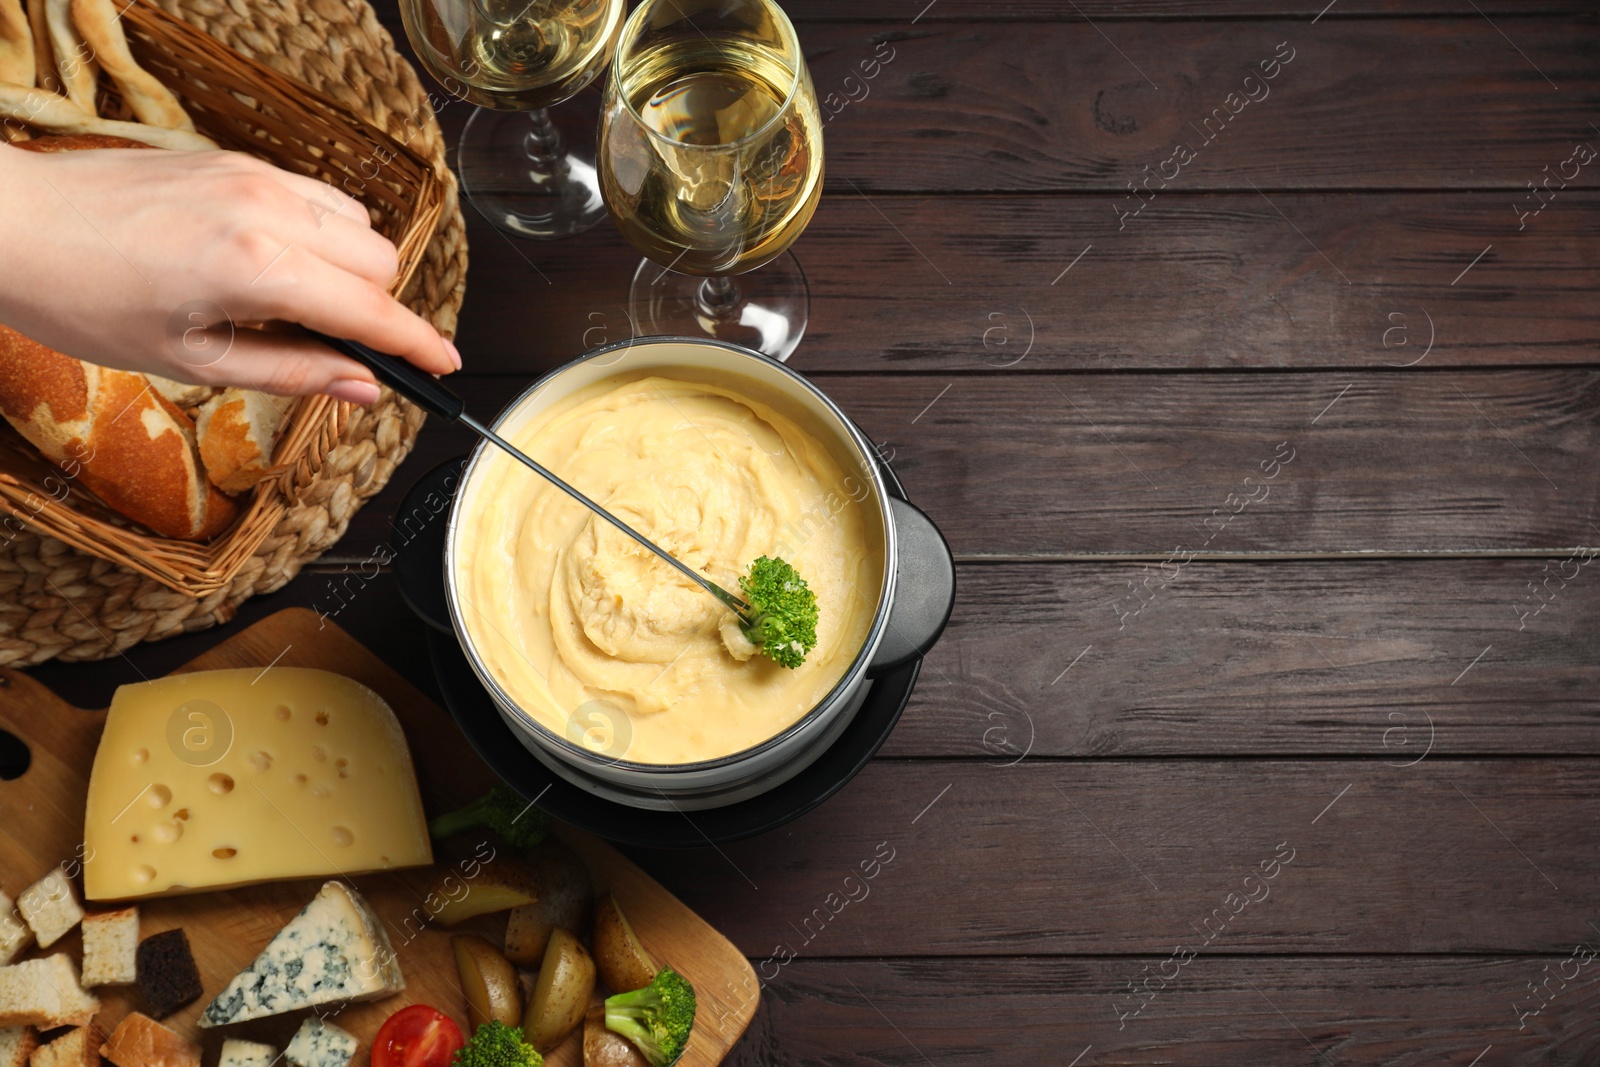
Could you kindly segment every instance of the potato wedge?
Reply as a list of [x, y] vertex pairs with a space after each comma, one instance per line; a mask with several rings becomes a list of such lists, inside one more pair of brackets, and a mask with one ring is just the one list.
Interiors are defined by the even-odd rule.
[[650, 1067], [649, 1062], [630, 1041], [606, 1027], [604, 1001], [597, 997], [591, 1001], [584, 1018], [583, 1047], [583, 1067]]
[[458, 935], [450, 939], [468, 1008], [468, 1019], [472, 1032], [488, 1021], [498, 1021], [511, 1027], [520, 1026], [523, 1014], [523, 997], [516, 970], [509, 960], [486, 939], [472, 935]]
[[565, 929], [580, 937], [586, 933], [593, 914], [593, 887], [581, 858], [561, 841], [551, 839], [529, 854], [526, 863], [532, 874], [537, 892], [536, 901], [512, 909], [507, 926], [505, 955], [513, 962], [525, 966], [537, 966], [544, 957], [552, 930]]
[[523, 1021], [524, 1039], [542, 1053], [549, 1053], [582, 1022], [595, 986], [596, 971], [593, 959], [576, 936], [566, 930], [558, 928], [551, 934], [534, 992]]
[[635, 934], [612, 894], [606, 894], [597, 904], [594, 923], [594, 954], [599, 975], [606, 987], [613, 993], [631, 992], [649, 985], [657, 973], [656, 965]]
[[531, 866], [510, 855], [500, 855], [481, 866], [476, 875], [469, 880], [446, 870], [435, 886], [428, 899], [442, 902], [433, 915], [444, 926], [453, 926], [478, 915], [509, 910], [534, 904], [540, 899], [539, 880]]

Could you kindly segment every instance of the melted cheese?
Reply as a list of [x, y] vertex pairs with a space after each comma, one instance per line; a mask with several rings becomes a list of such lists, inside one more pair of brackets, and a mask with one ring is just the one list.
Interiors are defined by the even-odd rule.
[[881, 532], [863, 475], [846, 471], [819, 441], [782, 413], [726, 388], [658, 378], [602, 382], [563, 400], [511, 434], [515, 444], [690, 566], [731, 591], [757, 556], [780, 556], [793, 564], [818, 596], [818, 644], [800, 668], [788, 671], [762, 655], [741, 660], [719, 631], [730, 614], [699, 587], [511, 458], [493, 451], [480, 458], [456, 534], [457, 599], [473, 647], [511, 699], [550, 730], [612, 758], [652, 764], [678, 764], [722, 757], [754, 746], [789, 727], [825, 697], [853, 664], [871, 627], [882, 578]]

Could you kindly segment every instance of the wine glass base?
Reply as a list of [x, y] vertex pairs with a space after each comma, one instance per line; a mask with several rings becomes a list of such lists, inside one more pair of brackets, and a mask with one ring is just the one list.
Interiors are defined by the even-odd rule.
[[632, 314], [639, 335], [704, 336], [749, 348], [780, 362], [787, 362], [805, 333], [809, 314], [809, 285], [798, 261], [790, 251], [756, 270], [729, 279], [734, 291], [723, 302], [707, 301], [708, 279], [667, 269], [647, 258], [641, 262], [635, 273], [630, 296]]
[[513, 236], [540, 240], [561, 239], [590, 230], [606, 217], [593, 155], [586, 140], [575, 140], [571, 134], [579, 132], [572, 121], [554, 123], [545, 111], [517, 112], [478, 108], [465, 124], [457, 152], [457, 173], [466, 198], [492, 225]]

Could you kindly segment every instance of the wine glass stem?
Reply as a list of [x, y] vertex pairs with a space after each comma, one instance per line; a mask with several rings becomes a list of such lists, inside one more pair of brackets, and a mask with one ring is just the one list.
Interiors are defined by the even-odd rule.
[[702, 314], [713, 319], [721, 319], [729, 317], [740, 302], [741, 296], [738, 286], [731, 276], [711, 276], [704, 279], [697, 291], [697, 298]]
[[564, 146], [560, 133], [550, 118], [547, 108], [538, 108], [527, 112], [529, 127], [525, 142], [525, 149], [529, 158], [548, 167], [559, 162], [564, 155]]

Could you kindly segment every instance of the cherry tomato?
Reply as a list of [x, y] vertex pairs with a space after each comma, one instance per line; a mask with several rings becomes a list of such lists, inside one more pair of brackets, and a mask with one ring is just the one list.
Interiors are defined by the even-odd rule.
[[371, 1067], [450, 1067], [456, 1052], [464, 1046], [465, 1040], [457, 1024], [434, 1008], [420, 1004], [407, 1007], [395, 1013], [382, 1025], [374, 1040], [371, 1056]]

